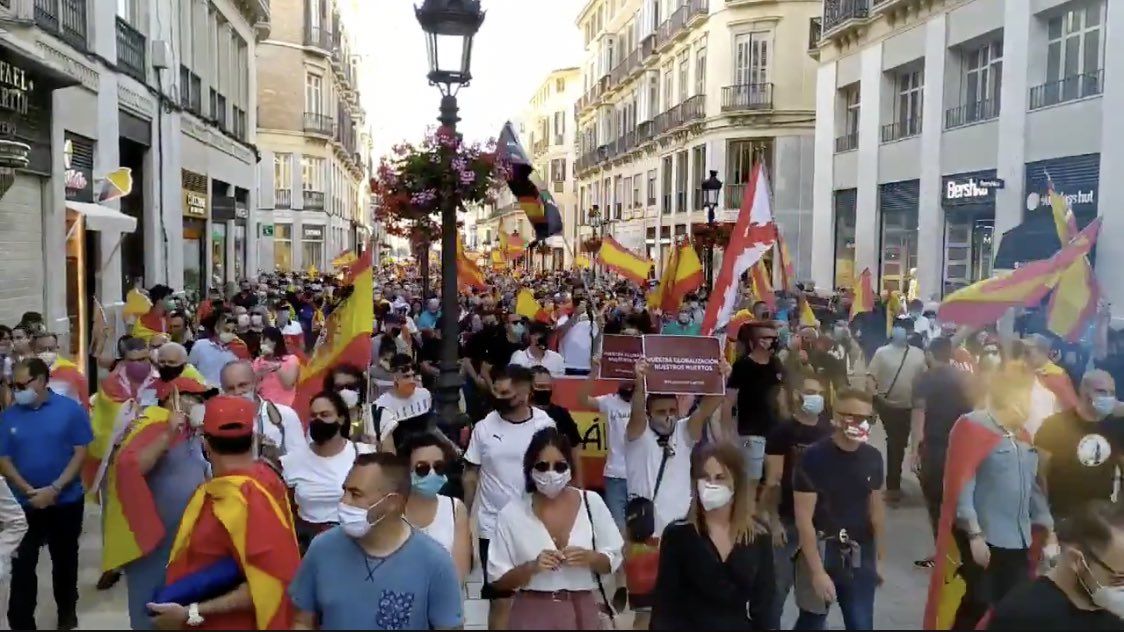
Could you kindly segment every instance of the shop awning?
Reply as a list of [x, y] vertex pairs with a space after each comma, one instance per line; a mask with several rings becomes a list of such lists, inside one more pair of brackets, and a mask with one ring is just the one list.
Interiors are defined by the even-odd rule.
[[137, 219], [110, 207], [93, 203], [67, 201], [66, 205], [67, 209], [83, 215], [86, 219], [86, 229], [104, 232], [133, 233], [137, 226]]

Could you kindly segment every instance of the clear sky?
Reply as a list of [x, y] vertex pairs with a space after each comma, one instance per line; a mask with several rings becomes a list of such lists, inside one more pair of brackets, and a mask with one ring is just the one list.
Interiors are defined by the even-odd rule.
[[[582, 40], [574, 20], [586, 0], [482, 0], [487, 16], [474, 42], [471, 85], [459, 92], [461, 124], [457, 127], [467, 140], [483, 140], [497, 135], [504, 121], [518, 116], [541, 81], [552, 69], [582, 65]], [[428, 62], [424, 35], [414, 15], [414, 5], [422, 0], [363, 0], [363, 20], [352, 32], [357, 33], [361, 52], [367, 60], [367, 83], [360, 88], [374, 135], [376, 160], [398, 141], [420, 139], [428, 125], [436, 125], [440, 96], [436, 87], [429, 86], [426, 77]]]

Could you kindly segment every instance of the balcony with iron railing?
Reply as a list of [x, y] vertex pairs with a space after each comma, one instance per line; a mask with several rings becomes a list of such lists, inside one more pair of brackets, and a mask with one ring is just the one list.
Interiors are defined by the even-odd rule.
[[291, 208], [292, 200], [292, 191], [288, 188], [279, 188], [275, 190], [275, 208], [286, 209]]
[[951, 129], [979, 122], [995, 119], [999, 116], [999, 100], [985, 99], [949, 108], [945, 110], [945, 129]]
[[656, 136], [661, 135], [678, 127], [683, 123], [683, 104], [679, 104], [660, 114], [654, 119], [654, 132]]
[[829, 33], [834, 29], [852, 20], [866, 19], [869, 15], [869, 0], [824, 0], [823, 7], [823, 20], [822, 29], [823, 33]]
[[638, 123], [636, 130], [636, 146], [638, 147], [650, 141], [654, 138], [654, 122], [650, 120]]
[[669, 16], [667, 20], [660, 24], [656, 32], [656, 40], [655, 47], [657, 51], [663, 48], [678, 36], [685, 26], [688, 9], [688, 5], [682, 5]]
[[144, 83], [146, 79], [146, 38], [141, 32], [131, 26], [122, 17], [116, 17], [116, 33], [117, 63], [124, 73]]
[[840, 153], [856, 149], [858, 144], [858, 131], [852, 131], [836, 138], [835, 141], [835, 152]]
[[302, 193], [302, 201], [303, 209], [308, 210], [323, 210], [325, 202], [325, 192], [305, 190]]
[[759, 110], [773, 110], [773, 83], [759, 83], [757, 84], [740, 84], [723, 87], [722, 95], [722, 112], [728, 112]]
[[681, 115], [680, 124], [685, 124], [693, 121], [705, 119], [706, 115], [705, 106], [706, 99], [704, 94], [697, 94], [687, 99], [681, 106]]
[[329, 137], [333, 136], [334, 130], [334, 123], [333, 118], [325, 114], [310, 112], [304, 112], [303, 128], [306, 133], [315, 134]]
[[1100, 69], [1094, 72], [1072, 75], [1068, 77], [1036, 86], [1030, 89], [1029, 98], [1029, 109], [1034, 110], [1102, 94], [1104, 87], [1104, 70]]
[[628, 79], [634, 72], [642, 66], [641, 48], [636, 48], [612, 69], [611, 74], [611, 82], [615, 85], [619, 85]]
[[686, 4], [687, 12], [685, 20], [688, 27], [692, 26], [695, 21], [702, 17], [709, 15], [709, 0], [691, 0]]
[[329, 55], [333, 48], [333, 38], [331, 30], [320, 26], [316, 26], [306, 25], [304, 32], [304, 42], [305, 46], [313, 47]]
[[892, 142], [920, 135], [922, 118], [918, 117], [912, 118], [903, 118], [897, 121], [883, 125], [881, 129], [881, 142], [885, 143]]
[[88, 45], [87, 38], [87, 0], [34, 0], [34, 22], [42, 29], [60, 38], [67, 43], [79, 50], [86, 50]]

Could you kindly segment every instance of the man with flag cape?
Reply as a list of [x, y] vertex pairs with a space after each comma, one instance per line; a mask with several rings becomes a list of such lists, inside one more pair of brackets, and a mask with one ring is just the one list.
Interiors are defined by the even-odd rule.
[[300, 561], [287, 492], [279, 476], [267, 465], [252, 456], [256, 406], [242, 397], [221, 395], [206, 401], [202, 429], [204, 445], [215, 477], [199, 486], [188, 501], [172, 544], [166, 575], [166, 585], [148, 606], [156, 627], [222, 630], [291, 629], [294, 611], [286, 592]]
[[169, 382], [161, 382], [158, 391], [159, 405], [147, 406], [125, 434], [112, 456], [106, 475], [104, 490], [102, 567], [104, 571], [122, 569], [126, 578], [130, 624], [133, 630], [151, 629], [150, 615], [146, 605], [163, 585], [173, 537], [190, 498], [208, 476], [209, 466], [203, 454], [199, 430], [203, 417], [205, 399], [214, 393], [201, 380], [179, 377]]
[[535, 242], [545, 241], [548, 237], [562, 233], [563, 225], [561, 214], [549, 191], [532, 177], [534, 167], [517, 138], [512, 123], [507, 121], [501, 131], [497, 144], [497, 156], [510, 167], [511, 173], [508, 184], [520, 207], [526, 214], [535, 231]]
[[169, 298], [173, 292], [171, 288], [165, 285], [157, 285], [149, 290], [148, 294], [151, 304], [148, 310], [137, 318], [132, 327], [132, 336], [148, 342], [155, 336], [159, 334], [165, 334], [169, 333], [168, 314], [175, 309]]

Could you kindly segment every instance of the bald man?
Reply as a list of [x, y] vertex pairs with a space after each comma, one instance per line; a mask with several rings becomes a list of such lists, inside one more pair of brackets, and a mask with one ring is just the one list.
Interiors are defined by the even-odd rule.
[[1072, 515], [1090, 500], [1110, 500], [1113, 491], [1116, 468], [1124, 465], [1124, 419], [1117, 417], [1122, 408], [1116, 397], [1116, 388], [1113, 378], [1104, 370], [1092, 370], [1085, 373], [1079, 387], [1077, 405], [1048, 417], [1035, 436], [1035, 444], [1040, 452], [1040, 472], [1043, 476], [1052, 515], [1057, 519]]
[[175, 342], [166, 342], [157, 349], [156, 363], [161, 382], [170, 382], [181, 376], [202, 383], [207, 383], [202, 374], [192, 365], [188, 361], [188, 350], [182, 345]]
[[254, 431], [256, 440], [255, 445], [260, 446], [262, 455], [275, 462], [282, 455], [308, 449], [308, 442], [303, 425], [297, 414], [291, 407], [262, 399], [258, 391], [259, 378], [249, 361], [237, 361], [229, 363], [222, 368], [220, 377], [223, 394], [243, 397], [255, 403], [258, 412], [255, 422]]

